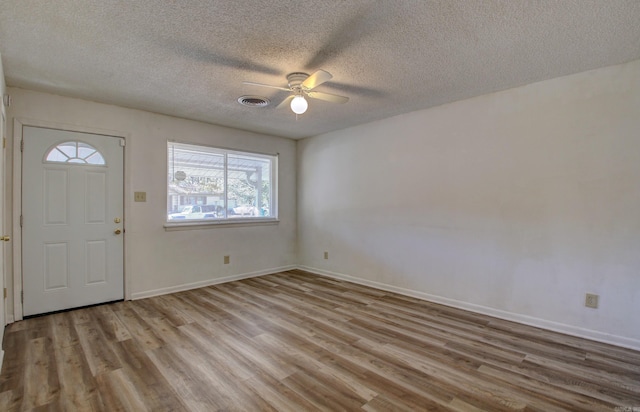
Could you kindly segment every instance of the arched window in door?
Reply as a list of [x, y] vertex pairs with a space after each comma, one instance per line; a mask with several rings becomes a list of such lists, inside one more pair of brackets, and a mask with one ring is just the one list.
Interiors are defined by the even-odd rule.
[[106, 165], [103, 155], [94, 147], [86, 143], [77, 141], [67, 141], [50, 148], [45, 157], [45, 162], [83, 164], [90, 165]]

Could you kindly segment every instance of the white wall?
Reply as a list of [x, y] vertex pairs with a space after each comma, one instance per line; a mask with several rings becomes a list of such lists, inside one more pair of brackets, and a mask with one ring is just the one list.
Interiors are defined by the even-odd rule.
[[[212, 282], [218, 279], [272, 271], [296, 264], [296, 213], [295, 178], [296, 141], [242, 131], [136, 110], [9, 87], [13, 102], [8, 114], [9, 130], [15, 118], [62, 124], [75, 128], [102, 129], [126, 136], [125, 161], [125, 243], [126, 275], [130, 293], [134, 298]], [[163, 224], [166, 218], [166, 143], [168, 139], [264, 153], [279, 153], [279, 194], [278, 205], [280, 221], [277, 225], [219, 227], [197, 230], [165, 231]], [[147, 203], [133, 203], [133, 191], [147, 191]], [[223, 255], [231, 255], [231, 264], [223, 265]], [[10, 140], [9, 154], [13, 150]]]
[[[626, 64], [555, 79], [400, 116], [298, 142], [298, 235], [300, 264], [316, 272], [343, 277], [506, 318], [640, 349], [640, 144], [640, 60]], [[600, 308], [596, 310], [583, 307], [586, 292], [600, 294]], [[323, 260], [323, 251], [329, 251], [329, 260]]]

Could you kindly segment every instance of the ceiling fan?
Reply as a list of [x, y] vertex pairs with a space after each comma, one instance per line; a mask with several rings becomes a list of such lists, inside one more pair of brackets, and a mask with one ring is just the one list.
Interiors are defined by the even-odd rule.
[[297, 72], [291, 73], [287, 75], [288, 87], [275, 86], [259, 83], [245, 81], [244, 84], [271, 88], [286, 91], [292, 94], [276, 107], [279, 108], [283, 107], [290, 103], [291, 110], [297, 114], [303, 114], [308, 109], [308, 103], [304, 97], [322, 100], [334, 103], [346, 103], [349, 99], [348, 97], [322, 92], [313, 91], [313, 89], [329, 80], [333, 77], [330, 73], [324, 70], [318, 70], [310, 75], [305, 73]]

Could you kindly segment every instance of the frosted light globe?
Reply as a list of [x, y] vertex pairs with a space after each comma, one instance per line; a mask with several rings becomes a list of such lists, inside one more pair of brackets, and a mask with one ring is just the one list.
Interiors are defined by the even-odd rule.
[[292, 100], [290, 105], [293, 112], [297, 114], [301, 114], [305, 113], [308, 107], [308, 103], [304, 97], [300, 95], [298, 95]]

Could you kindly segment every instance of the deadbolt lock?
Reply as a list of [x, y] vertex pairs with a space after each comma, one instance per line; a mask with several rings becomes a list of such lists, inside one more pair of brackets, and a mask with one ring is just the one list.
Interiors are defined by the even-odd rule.
[[120, 223], [121, 221], [122, 220], [118, 217], [117, 217], [115, 218], [114, 219], [114, 223]]
[[10, 236], [4, 236], [0, 237], [1, 242], [2, 241], [6, 241], [4, 242], [10, 241]]

